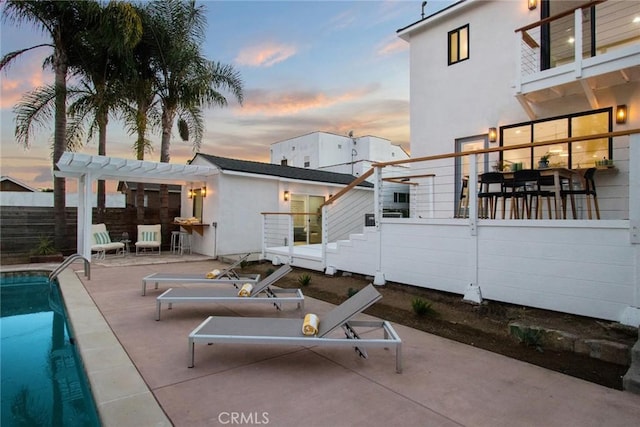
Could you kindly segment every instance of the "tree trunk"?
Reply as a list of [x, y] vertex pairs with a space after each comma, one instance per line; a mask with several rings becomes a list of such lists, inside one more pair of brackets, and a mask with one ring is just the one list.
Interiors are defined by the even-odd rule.
[[[57, 48], [54, 52], [55, 86], [55, 122], [53, 156], [53, 170], [57, 170], [57, 164], [65, 150], [66, 146], [66, 127], [67, 123], [66, 114], [66, 92], [67, 60], [64, 52]], [[54, 210], [55, 226], [54, 243], [57, 250], [62, 251], [68, 249], [66, 223], [66, 183], [65, 178], [54, 178]]]
[[[99, 131], [98, 155], [102, 156], [106, 156], [106, 130], [108, 122], [108, 111], [100, 111], [97, 118]], [[97, 187], [97, 223], [103, 223], [104, 221], [106, 210], [106, 199], [105, 180], [98, 180]]]
[[[170, 142], [172, 126], [174, 121], [175, 113], [175, 109], [168, 108], [164, 107], [162, 114], [162, 132], [161, 155], [160, 162], [170, 163]], [[159, 188], [160, 206], [160, 220], [164, 230], [169, 226], [169, 216], [168, 212], [169, 208], [169, 202], [168, 185], [162, 183]]]

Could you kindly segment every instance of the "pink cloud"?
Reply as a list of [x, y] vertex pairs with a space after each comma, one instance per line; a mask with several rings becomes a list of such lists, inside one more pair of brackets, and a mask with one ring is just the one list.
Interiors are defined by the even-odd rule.
[[297, 49], [294, 45], [280, 44], [271, 42], [267, 42], [262, 44], [249, 47], [241, 51], [238, 55], [235, 60], [238, 64], [255, 67], [269, 67], [285, 60], [297, 53]]
[[378, 46], [377, 51], [378, 56], [385, 56], [408, 50], [409, 48], [409, 44], [403, 40], [394, 36], [393, 38], [386, 40]]
[[373, 92], [377, 89], [376, 85], [358, 89], [335, 96], [321, 92], [294, 92], [276, 93], [258, 90], [248, 92], [242, 108], [238, 109], [237, 112], [242, 115], [258, 115], [273, 116], [290, 115], [313, 109], [320, 109], [347, 102], [357, 100]]
[[31, 59], [27, 60], [17, 59], [14, 64], [4, 71], [0, 82], [0, 109], [11, 109], [19, 101], [23, 94], [34, 89], [34, 88], [48, 84], [53, 81], [53, 75], [49, 70], [42, 70], [41, 59]]

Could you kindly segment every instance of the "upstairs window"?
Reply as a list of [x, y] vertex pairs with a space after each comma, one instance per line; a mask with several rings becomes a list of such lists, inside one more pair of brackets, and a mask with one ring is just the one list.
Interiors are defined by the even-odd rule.
[[281, 165], [283, 166], [287, 166], [288, 164], [288, 160], [286, 159], [282, 159], [281, 161]]
[[458, 28], [449, 32], [448, 35], [448, 65], [450, 65], [469, 59], [469, 24]]
[[309, 156], [305, 156], [304, 159], [304, 167], [306, 168], [310, 167], [310, 158]]

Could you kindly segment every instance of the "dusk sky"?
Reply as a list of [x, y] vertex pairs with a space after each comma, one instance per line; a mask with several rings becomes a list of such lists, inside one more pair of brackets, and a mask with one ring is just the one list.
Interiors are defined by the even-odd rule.
[[[240, 107], [230, 95], [228, 107], [205, 110], [206, 129], [201, 149], [202, 153], [248, 160], [269, 162], [269, 148], [272, 143], [313, 132], [322, 131], [345, 135], [352, 130], [355, 136], [371, 135], [385, 138], [409, 151], [409, 44], [396, 37], [396, 31], [420, 19], [422, 1], [200, 1], [206, 8], [207, 22], [206, 43], [203, 49], [206, 58], [235, 66], [244, 81], [244, 104]], [[10, 176], [36, 188], [52, 188], [51, 153], [53, 122], [35, 131], [29, 150], [17, 144], [14, 137], [15, 119], [12, 108], [22, 95], [33, 88], [53, 81], [53, 71], [42, 68], [43, 59], [52, 51], [42, 48], [25, 54], [0, 74], [1, 174]], [[0, 54], [39, 44], [47, 39], [27, 24], [19, 27], [2, 22]], [[132, 147], [135, 138], [127, 134], [117, 120], [111, 118], [107, 132], [107, 156], [135, 158]], [[175, 128], [171, 146], [171, 163], [183, 164], [195, 155], [191, 143], [181, 142]], [[154, 152], [146, 156], [146, 160], [158, 161], [160, 156], [160, 133], [147, 135], [154, 145]], [[448, 5], [451, 1], [429, 1], [426, 11], [428, 15]], [[83, 153], [97, 154], [97, 139], [84, 146]]]

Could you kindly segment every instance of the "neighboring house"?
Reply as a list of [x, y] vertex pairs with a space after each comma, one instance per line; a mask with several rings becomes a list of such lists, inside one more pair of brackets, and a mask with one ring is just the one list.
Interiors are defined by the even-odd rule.
[[2, 176], [0, 179], [0, 192], [35, 192], [39, 190], [37, 190], [18, 180], [14, 178], [7, 176]]
[[[160, 208], [160, 203], [159, 191], [160, 183], [144, 183], [144, 207], [151, 208]], [[117, 188], [118, 192], [125, 195], [127, 207], [136, 207], [137, 182], [123, 181], [119, 181]], [[181, 186], [174, 184], [168, 184], [169, 198], [169, 208], [180, 208], [181, 192]]]
[[[270, 150], [270, 163], [276, 164], [348, 174], [358, 177], [369, 170], [374, 163], [406, 160], [410, 158], [409, 154], [399, 145], [393, 145], [389, 140], [373, 136], [365, 136], [355, 137], [352, 132], [347, 136], [324, 132], [314, 132], [278, 142], [272, 144]], [[398, 183], [387, 181], [382, 193], [385, 216], [409, 216], [409, 186]], [[407, 166], [385, 168], [385, 178], [400, 177], [409, 172]], [[371, 176], [368, 181], [373, 182]]]
[[[455, 293], [477, 302], [487, 299], [640, 325], [640, 100], [640, 1], [575, 2], [563, 1], [491, 1], [469, 0], [460, 2], [397, 31], [400, 38], [410, 43], [411, 154], [409, 180], [411, 187], [411, 218], [383, 218], [379, 203], [384, 165], [375, 167], [376, 201], [372, 225], [342, 241], [330, 240], [318, 254], [317, 263], [329, 272], [343, 270], [374, 276], [379, 285], [386, 280]], [[477, 175], [490, 169], [495, 162], [520, 163], [523, 168], [538, 168], [538, 159], [548, 152], [552, 153], [551, 166], [580, 172], [597, 165], [596, 179], [602, 219], [586, 219], [584, 208], [577, 211], [578, 219], [562, 219], [557, 196], [553, 213], [540, 219], [491, 219], [477, 217]], [[458, 215], [464, 179], [468, 179], [468, 213]], [[327, 224], [340, 212], [332, 207], [322, 214]], [[550, 140], [552, 145], [532, 146]]]
[[[320, 207], [325, 201], [356, 179], [353, 175], [220, 157], [199, 153], [190, 161], [190, 165], [211, 168], [214, 172], [213, 176], [207, 181], [189, 183], [184, 187], [182, 203], [182, 217], [197, 217], [203, 225], [193, 236], [193, 250], [198, 253], [215, 256], [253, 252], [262, 253], [264, 221], [262, 213], [280, 213], [281, 226], [286, 227], [283, 239], [278, 241], [278, 245], [321, 243], [322, 237]], [[373, 201], [373, 185], [365, 181], [353, 190], [365, 201], [364, 205], [369, 208]], [[364, 221], [364, 211], [355, 220], [361, 231]]]

